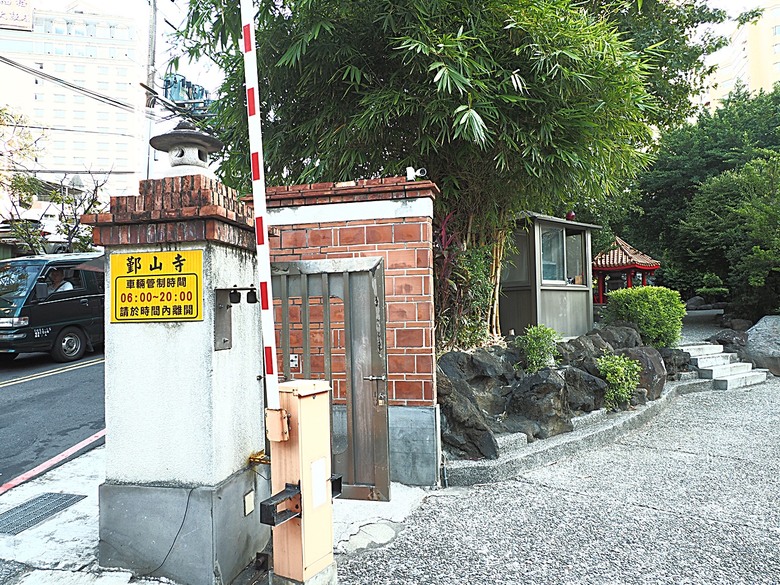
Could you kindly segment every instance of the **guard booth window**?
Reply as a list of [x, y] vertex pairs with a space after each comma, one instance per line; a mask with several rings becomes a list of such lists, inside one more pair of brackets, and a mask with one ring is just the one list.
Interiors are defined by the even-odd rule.
[[549, 284], [570, 284], [585, 285], [584, 232], [579, 230], [565, 229], [561, 227], [545, 227], [541, 228], [541, 242], [542, 282]]

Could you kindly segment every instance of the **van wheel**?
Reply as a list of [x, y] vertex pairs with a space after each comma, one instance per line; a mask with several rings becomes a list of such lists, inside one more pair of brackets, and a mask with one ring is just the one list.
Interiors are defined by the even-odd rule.
[[83, 332], [77, 327], [67, 327], [61, 331], [57, 338], [51, 351], [51, 354], [54, 360], [60, 362], [66, 362], [78, 360], [84, 355], [86, 348], [86, 338]]

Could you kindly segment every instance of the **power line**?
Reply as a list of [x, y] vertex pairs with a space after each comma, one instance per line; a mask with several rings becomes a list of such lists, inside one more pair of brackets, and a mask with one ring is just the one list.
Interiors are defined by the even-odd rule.
[[[90, 169], [74, 170], [64, 170], [60, 169], [56, 170], [35, 169], [23, 171], [32, 174], [64, 174], [68, 175], [75, 174], [81, 175], [88, 174], [93, 174], [97, 175], [101, 174], [116, 175], [126, 175], [139, 174], [138, 171], [127, 171], [105, 170], [94, 170]], [[9, 172], [20, 172], [19, 168], [0, 168], [0, 171]]]
[[[4, 63], [12, 67], [29, 74], [35, 77], [42, 78], [70, 89], [74, 91], [85, 95], [90, 98], [105, 104], [113, 106], [131, 113], [134, 113], [139, 109], [134, 106], [98, 92], [93, 91], [39, 70], [29, 67], [0, 55], [0, 62]], [[146, 117], [156, 118], [156, 115], [149, 113], [145, 113]]]
[[25, 128], [57, 131], [64, 132], [69, 132], [90, 134], [107, 135], [119, 136], [132, 138], [136, 138], [135, 135], [117, 132], [104, 131], [81, 129], [76, 129], [60, 127], [44, 126], [32, 125], [16, 124], [16, 126]]

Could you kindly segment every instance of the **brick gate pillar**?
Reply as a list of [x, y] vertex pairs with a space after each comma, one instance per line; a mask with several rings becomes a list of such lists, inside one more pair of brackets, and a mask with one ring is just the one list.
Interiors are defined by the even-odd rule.
[[[233, 192], [213, 179], [199, 175], [142, 181], [140, 196], [111, 198], [109, 213], [84, 217], [85, 223], [94, 225], [94, 243], [105, 247], [111, 269], [106, 279], [106, 481], [100, 488], [100, 532], [99, 561], [102, 566], [123, 567], [144, 575], [164, 576], [193, 585], [229, 584], [267, 543], [270, 531], [258, 521], [259, 503], [269, 495], [269, 484], [247, 464], [250, 455], [264, 448], [262, 371], [259, 304], [230, 304], [222, 299], [231, 288], [256, 284], [255, 243], [252, 214]], [[181, 287], [197, 282], [189, 291]], [[192, 258], [190, 265], [177, 259]]]
[[439, 482], [440, 446], [439, 415], [436, 396], [435, 371], [432, 231], [433, 201], [439, 190], [431, 181], [407, 181], [403, 176], [376, 179], [267, 188], [268, 218], [274, 232], [270, 238], [273, 262], [381, 256], [384, 260], [387, 321], [388, 382], [391, 480], [411, 485], [435, 485]]

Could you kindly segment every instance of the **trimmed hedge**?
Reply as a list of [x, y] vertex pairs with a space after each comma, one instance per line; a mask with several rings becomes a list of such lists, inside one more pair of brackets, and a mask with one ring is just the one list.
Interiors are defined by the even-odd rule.
[[644, 343], [657, 348], [670, 347], [676, 344], [680, 338], [682, 327], [682, 318], [686, 314], [685, 305], [682, 301], [679, 292], [663, 287], [645, 286], [643, 287], [629, 288], [612, 291], [608, 295], [608, 302], [602, 313], [604, 322], [609, 325], [619, 321], [630, 322], [636, 324]]

